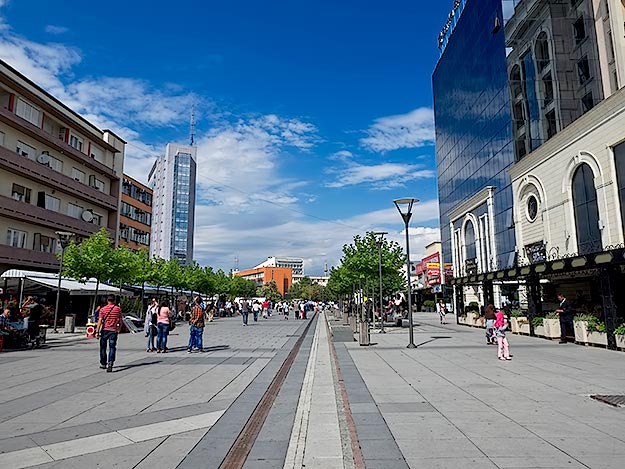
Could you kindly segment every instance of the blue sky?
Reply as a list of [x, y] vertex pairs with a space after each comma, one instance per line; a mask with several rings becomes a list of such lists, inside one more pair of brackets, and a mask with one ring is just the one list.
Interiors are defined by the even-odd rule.
[[412, 258], [422, 258], [425, 245], [439, 238], [431, 85], [431, 74], [438, 58], [436, 40], [453, 2], [337, 0], [293, 1], [135, 1], [110, 0], [105, 3], [65, 0], [58, 2], [27, 0], [0, 0], [0, 57], [100, 127], [110, 128], [127, 141], [125, 172], [145, 182], [149, 169], [168, 141], [188, 142], [190, 106], [195, 105], [198, 154], [198, 204], [196, 208], [195, 257], [198, 262], [218, 268], [248, 268], [270, 256], [290, 255], [306, 259], [306, 274], [321, 275], [326, 261], [329, 266], [338, 264], [342, 245], [371, 230], [383, 230], [403, 245], [403, 223], [392, 203], [393, 198], [414, 196], [420, 199], [410, 229]]

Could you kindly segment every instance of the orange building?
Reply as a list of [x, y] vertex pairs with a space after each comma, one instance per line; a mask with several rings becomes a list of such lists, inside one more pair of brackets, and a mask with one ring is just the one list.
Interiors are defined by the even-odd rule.
[[153, 192], [150, 188], [128, 176], [124, 175], [123, 179], [120, 211], [119, 244], [134, 250], [143, 249], [149, 250], [150, 244], [151, 221], [152, 217], [152, 200]]
[[289, 267], [261, 267], [233, 273], [235, 275], [249, 280], [253, 280], [260, 287], [272, 281], [275, 281], [279, 293], [283, 296], [289, 290], [292, 285], [292, 269]]

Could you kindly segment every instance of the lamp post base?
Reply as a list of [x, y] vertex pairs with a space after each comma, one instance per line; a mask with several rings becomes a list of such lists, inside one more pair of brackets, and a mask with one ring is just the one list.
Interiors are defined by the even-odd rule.
[[415, 344], [411, 343], [407, 345], [407, 348], [412, 349], [417, 348], [417, 346]]

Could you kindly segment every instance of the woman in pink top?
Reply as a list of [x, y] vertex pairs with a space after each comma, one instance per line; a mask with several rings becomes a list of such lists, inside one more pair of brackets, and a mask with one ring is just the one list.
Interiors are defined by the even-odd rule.
[[501, 360], [511, 360], [509, 353], [509, 345], [506, 337], [505, 330], [508, 327], [505, 323], [503, 311], [499, 310], [496, 313], [496, 317], [494, 325], [498, 346], [498, 358]]
[[167, 353], [167, 339], [169, 331], [169, 325], [171, 318], [171, 312], [168, 301], [164, 300], [159, 306], [157, 313], [157, 353]]

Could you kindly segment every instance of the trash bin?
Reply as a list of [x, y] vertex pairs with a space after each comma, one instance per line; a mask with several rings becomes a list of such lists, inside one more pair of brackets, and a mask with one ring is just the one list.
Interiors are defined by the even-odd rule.
[[75, 331], [75, 321], [76, 317], [75, 313], [70, 315], [66, 315], [65, 317], [64, 328], [64, 332], [67, 333], [74, 333]]

